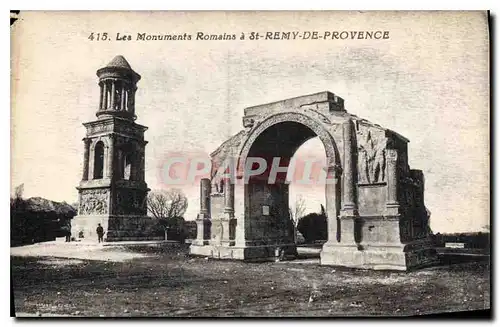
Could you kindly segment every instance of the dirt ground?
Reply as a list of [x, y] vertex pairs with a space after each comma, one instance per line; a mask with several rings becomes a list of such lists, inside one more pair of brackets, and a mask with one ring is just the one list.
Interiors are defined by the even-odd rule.
[[407, 316], [456, 311], [490, 309], [490, 268], [488, 262], [468, 262], [457, 264], [448, 264], [408, 273], [346, 269], [337, 267], [318, 266], [314, 260], [290, 262], [247, 263], [235, 261], [208, 260], [204, 258], [192, 258], [188, 256], [188, 247], [170, 244], [162, 247], [139, 247], [104, 248], [94, 249], [92, 261], [87, 254], [68, 256], [47, 251], [36, 257], [30, 256], [33, 252], [11, 250], [11, 261], [15, 308], [17, 316], [95, 316], [99, 317], [136, 316], [242, 317], [337, 316]]

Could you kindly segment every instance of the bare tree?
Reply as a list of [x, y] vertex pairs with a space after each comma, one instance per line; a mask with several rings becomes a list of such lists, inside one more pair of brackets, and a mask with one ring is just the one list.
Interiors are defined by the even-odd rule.
[[166, 220], [183, 216], [188, 206], [187, 198], [184, 194], [180, 189], [172, 189], [168, 190], [159, 190], [153, 191], [148, 194], [147, 201], [147, 207], [149, 214], [158, 219], [166, 219]]
[[15, 198], [22, 198], [24, 191], [24, 183], [23, 183], [19, 185], [15, 188]]
[[178, 232], [182, 234], [183, 228], [183, 216], [188, 206], [187, 196], [179, 189], [171, 189], [169, 190], [157, 190], [149, 193], [147, 199], [147, 207], [149, 214], [158, 220], [159, 225], [163, 228], [165, 235], [165, 239], [167, 239], [167, 231], [172, 228], [177, 229]]
[[306, 205], [305, 200], [300, 194], [296, 199], [295, 204], [293, 208], [290, 208], [290, 217], [293, 222], [295, 227], [296, 227], [300, 218], [305, 215]]
[[289, 208], [290, 220], [292, 221], [293, 227], [293, 239], [296, 244], [297, 242], [297, 227], [299, 219], [303, 216], [304, 216], [306, 208], [305, 200], [300, 194], [296, 199], [295, 204], [293, 208]]
[[11, 210], [18, 210], [25, 202], [23, 199], [24, 187], [24, 183], [23, 183], [15, 187], [14, 194], [15, 195], [11, 195], [10, 203], [11, 205]]

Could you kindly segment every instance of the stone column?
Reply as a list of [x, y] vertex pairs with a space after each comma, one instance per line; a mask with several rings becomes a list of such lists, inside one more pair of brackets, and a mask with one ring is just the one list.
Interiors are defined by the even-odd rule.
[[138, 179], [138, 180], [143, 181], [145, 180], [145, 146], [147, 143], [148, 142], [144, 142], [141, 147], [140, 154], [141, 158], [140, 167], [138, 174], [139, 174]]
[[398, 156], [397, 149], [386, 149], [386, 164], [387, 188], [387, 192], [386, 215], [399, 215], [398, 189], [398, 171], [397, 160]]
[[126, 110], [125, 103], [125, 98], [126, 94], [125, 90], [126, 86], [126, 84], [123, 80], [122, 84], [120, 104], [120, 110]]
[[99, 110], [102, 110], [103, 108], [103, 103], [104, 95], [103, 84], [101, 81], [99, 84], [100, 88], [100, 92], [99, 105]]
[[211, 189], [211, 179], [205, 178], [200, 181], [200, 212], [197, 217], [196, 221], [197, 225], [197, 236], [195, 244], [201, 246], [207, 244], [210, 239], [210, 226], [209, 205]]
[[351, 120], [347, 120], [343, 125], [344, 157], [344, 161], [342, 179], [342, 208], [341, 210], [336, 234], [341, 244], [349, 246], [353, 246], [356, 244], [355, 237], [355, 231], [357, 215], [358, 214], [355, 201], [356, 181], [355, 175], [354, 160], [353, 132], [353, 128]]
[[113, 134], [109, 135], [109, 143], [106, 164], [107, 162], [107, 174], [108, 178], [112, 180], [114, 175], [114, 144], [115, 138]]
[[234, 185], [229, 177], [224, 180], [224, 201], [225, 205], [224, 210], [224, 216], [221, 221], [223, 233], [222, 234], [222, 244], [227, 245], [231, 245], [230, 234], [230, 227], [233, 222], [234, 218]]
[[89, 155], [90, 149], [91, 139], [85, 138], [83, 139], [84, 143], [84, 154], [83, 169], [83, 173], [82, 180], [88, 180], [89, 178]]
[[208, 216], [209, 212], [209, 204], [211, 188], [211, 180], [207, 178], [205, 178], [200, 180], [200, 213], [206, 216]]
[[139, 158], [139, 153], [135, 144], [134, 145], [134, 149], [132, 153], [128, 155], [131, 160], [130, 173], [129, 180], [136, 181], [137, 179], [137, 174], [139, 167], [140, 163]]
[[245, 247], [247, 242], [246, 231], [249, 227], [249, 220], [245, 219], [245, 193], [244, 188], [245, 188], [243, 176], [239, 176], [234, 187], [235, 205], [235, 209], [234, 213], [236, 221], [235, 232], [235, 245], [238, 247]]
[[337, 243], [337, 221], [340, 207], [338, 207], [340, 202], [338, 197], [337, 190], [340, 182], [341, 172], [341, 167], [336, 165], [332, 165], [326, 168], [326, 183], [325, 187], [326, 203], [327, 224], [328, 232], [328, 243]]
[[225, 205], [224, 209], [224, 213], [230, 214], [234, 216], [234, 185], [229, 178], [226, 178], [224, 184], [225, 187], [224, 192], [224, 201]]
[[350, 120], [343, 124], [344, 156], [343, 179], [343, 205], [342, 210], [345, 216], [356, 216], [355, 193], [355, 182], [356, 180], [354, 175], [355, 173], [353, 156], [354, 158], [353, 139], [353, 130], [351, 121]]
[[128, 101], [129, 103], [129, 96], [130, 92], [127, 88], [125, 91], [125, 108], [123, 108], [127, 111], [129, 111], [129, 106]]
[[129, 91], [128, 104], [129, 110], [133, 115], [135, 112], [135, 102], [134, 97], [135, 99], [135, 93], [137, 89], [138, 88], [134, 88], [130, 90]]
[[103, 101], [103, 105], [102, 109], [106, 110], [108, 107], [108, 94], [107, 81], [103, 81], [103, 98], [102, 103]]
[[115, 105], [116, 97], [115, 95], [116, 91], [115, 87], [115, 82], [113, 79], [111, 82], [111, 104], [110, 106], [113, 111], [115, 109]]

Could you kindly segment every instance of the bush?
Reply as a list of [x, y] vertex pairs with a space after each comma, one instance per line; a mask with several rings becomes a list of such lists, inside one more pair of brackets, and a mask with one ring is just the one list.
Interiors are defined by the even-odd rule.
[[169, 219], [157, 219], [155, 223], [150, 227], [148, 231], [149, 235], [156, 236], [165, 236], [165, 228], [167, 231], [167, 240], [173, 240], [178, 241], [183, 244], [186, 238], [187, 234], [185, 225], [185, 221], [183, 217], [173, 217]]
[[299, 219], [297, 227], [299, 231], [304, 237], [306, 243], [312, 243], [318, 240], [327, 240], [328, 236], [327, 223], [327, 218], [325, 214], [311, 213]]
[[465, 248], [486, 249], [490, 249], [490, 233], [478, 232], [469, 232], [467, 233], [439, 233], [431, 235], [432, 239], [436, 247], [445, 247], [445, 243], [465, 243]]
[[66, 204], [52, 201], [37, 197], [25, 200], [19, 197], [11, 198], [10, 226], [11, 228], [11, 246], [16, 246], [54, 240], [58, 237], [66, 236], [71, 230], [71, 220], [76, 214], [76, 209]]
[[184, 224], [184, 228], [186, 232], [186, 238], [189, 239], [196, 239], [197, 235], [197, 225], [196, 221], [192, 221], [186, 221]]

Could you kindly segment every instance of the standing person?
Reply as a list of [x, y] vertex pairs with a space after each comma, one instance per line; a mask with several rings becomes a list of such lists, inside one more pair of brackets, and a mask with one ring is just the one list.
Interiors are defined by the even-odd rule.
[[99, 223], [97, 228], [96, 230], [98, 237], [98, 241], [99, 243], [103, 242], [103, 239], [104, 231], [100, 223]]
[[70, 240], [71, 230], [71, 226], [66, 222], [68, 221], [64, 221], [61, 227], [60, 226], [61, 231], [64, 235], [65, 239], [65, 242], [69, 242]]
[[71, 241], [71, 222], [68, 220], [67, 219], [65, 226], [66, 230], [65, 232], [66, 240], [64, 241], [69, 242]]
[[71, 229], [70, 229], [66, 231], [66, 237], [65, 241], [67, 242], [70, 242], [71, 240]]

